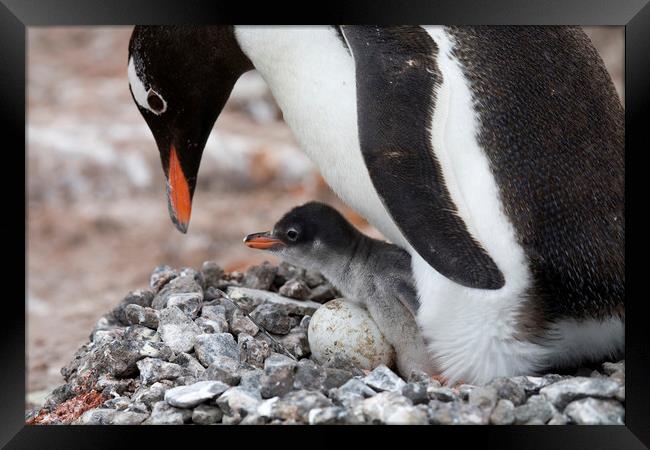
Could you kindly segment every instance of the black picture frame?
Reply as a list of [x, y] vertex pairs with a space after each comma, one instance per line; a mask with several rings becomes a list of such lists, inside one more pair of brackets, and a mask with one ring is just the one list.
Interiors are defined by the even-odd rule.
[[[646, 118], [650, 100], [650, 0], [607, 1], [603, 0], [546, 0], [542, 1], [500, 0], [483, 1], [453, 0], [393, 2], [364, 0], [355, 2], [331, 1], [321, 5], [232, 2], [201, 0], [189, 2], [160, 0], [129, 1], [125, 0], [0, 0], [0, 124], [3, 147], [1, 200], [5, 214], [0, 223], [6, 243], [26, 238], [26, 221], [22, 227], [17, 217], [21, 207], [27, 221], [26, 187], [21, 198], [19, 186], [26, 186], [27, 167], [26, 150], [26, 27], [61, 25], [84, 25], [266, 23], [368, 23], [393, 24], [428, 23], [435, 24], [610, 25], [625, 26], [626, 170], [626, 302], [627, 316], [626, 339], [626, 426], [558, 427], [419, 427], [409, 430], [408, 442], [440, 443], [443, 434], [455, 440], [470, 437], [478, 440], [479, 444], [501, 448], [550, 448], [629, 449], [650, 447], [650, 356], [647, 320], [643, 313], [643, 278], [631, 275], [631, 261], [645, 250], [629, 239], [643, 240], [642, 233], [648, 228], [629, 219], [638, 209], [632, 199], [634, 181], [642, 180], [644, 166], [638, 162], [648, 145]], [[65, 427], [25, 426], [25, 311], [26, 287], [12, 280], [20, 275], [17, 262], [25, 259], [6, 257], [14, 271], [5, 273], [3, 308], [0, 336], [2, 367], [0, 371], [0, 443], [8, 448], [115, 448], [145, 433], [152, 439], [166, 440], [181, 433], [191, 432], [194, 438], [222, 439], [225, 434], [242, 433], [240, 439], [285, 433], [284, 427], [247, 428], [243, 427], [223, 427], [215, 431], [207, 427]], [[325, 432], [331, 437], [345, 438], [354, 427], [329, 427]], [[376, 437], [405, 430], [399, 427], [379, 427], [371, 432]], [[297, 434], [323, 432], [323, 427], [291, 427]], [[27, 275], [25, 262], [22, 271], [26, 280]], [[22, 161], [25, 171], [17, 170]], [[286, 439], [286, 435], [275, 435], [279, 439]], [[298, 442], [306, 443], [307, 435]]]

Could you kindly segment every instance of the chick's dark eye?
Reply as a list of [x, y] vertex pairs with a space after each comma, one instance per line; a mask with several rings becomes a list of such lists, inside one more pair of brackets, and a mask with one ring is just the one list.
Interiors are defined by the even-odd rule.
[[149, 106], [154, 112], [161, 113], [165, 109], [165, 105], [163, 99], [154, 90], [150, 90], [147, 96], [147, 102]]
[[295, 241], [298, 237], [298, 231], [294, 229], [289, 229], [286, 234], [288, 239]]

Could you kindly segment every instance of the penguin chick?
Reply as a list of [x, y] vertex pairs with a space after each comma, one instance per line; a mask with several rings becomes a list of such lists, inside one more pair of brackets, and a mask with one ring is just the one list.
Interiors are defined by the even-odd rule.
[[359, 302], [366, 308], [386, 339], [395, 348], [397, 369], [404, 376], [408, 376], [412, 370], [421, 370], [430, 374], [434, 372], [431, 359], [415, 319], [419, 305], [414, 282], [411, 272], [411, 257], [406, 251], [394, 245], [365, 236], [356, 229], [334, 208], [318, 202], [311, 202], [288, 211], [275, 225], [271, 232], [254, 233], [244, 237], [244, 243], [250, 248], [267, 250], [287, 262], [307, 269], [319, 271], [347, 298]]

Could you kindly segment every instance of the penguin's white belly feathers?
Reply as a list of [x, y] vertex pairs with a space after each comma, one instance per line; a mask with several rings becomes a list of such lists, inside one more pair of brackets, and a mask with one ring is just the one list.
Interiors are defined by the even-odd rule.
[[[357, 122], [357, 100], [354, 60], [332, 27], [258, 27], [236, 27], [236, 37], [241, 47], [267, 82], [298, 142], [319, 168], [326, 181], [343, 200], [367, 219], [391, 241], [409, 251], [421, 304], [417, 319], [432, 352], [448, 378], [484, 383], [496, 376], [534, 372], [541, 365], [553, 361], [562, 362], [570, 355], [580, 355], [588, 337], [594, 335], [599, 326], [584, 327], [573, 324], [558, 324], [556, 343], [567, 351], [516, 339], [516, 316], [523, 304], [531, 279], [524, 251], [518, 243], [513, 227], [502, 209], [497, 186], [486, 156], [477, 142], [478, 119], [472, 103], [469, 85], [458, 63], [451, 54], [452, 42], [442, 26], [424, 27], [438, 46], [438, 64], [443, 80], [436, 93], [437, 98], [431, 126], [434, 151], [442, 169], [448, 191], [469, 231], [495, 261], [505, 278], [505, 286], [497, 290], [481, 290], [461, 286], [438, 273], [412, 249], [383, 205], [372, 183], [360, 149]], [[611, 339], [593, 340], [592, 354], [611, 352]], [[605, 327], [622, 340], [623, 324], [613, 322]]]

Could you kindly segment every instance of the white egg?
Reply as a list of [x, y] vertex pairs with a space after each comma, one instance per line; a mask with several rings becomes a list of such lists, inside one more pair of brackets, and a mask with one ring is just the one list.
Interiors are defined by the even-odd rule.
[[310, 321], [308, 331], [308, 338], [313, 358], [320, 364], [337, 367], [352, 365], [362, 369], [370, 370], [381, 364], [392, 366], [395, 356], [392, 346], [388, 343], [367, 311], [363, 308], [345, 299], [334, 299], [321, 306], [314, 314]]

